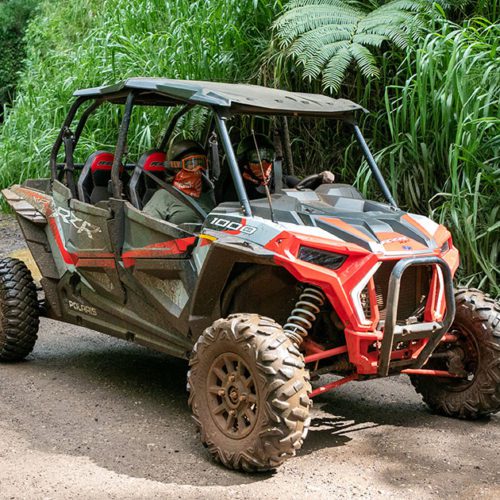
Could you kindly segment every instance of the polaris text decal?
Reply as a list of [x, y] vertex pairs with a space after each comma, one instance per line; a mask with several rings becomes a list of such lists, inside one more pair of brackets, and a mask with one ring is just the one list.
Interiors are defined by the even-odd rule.
[[79, 303], [68, 299], [68, 306], [69, 308], [82, 313], [93, 316], [97, 316], [97, 311], [95, 307], [90, 306]]

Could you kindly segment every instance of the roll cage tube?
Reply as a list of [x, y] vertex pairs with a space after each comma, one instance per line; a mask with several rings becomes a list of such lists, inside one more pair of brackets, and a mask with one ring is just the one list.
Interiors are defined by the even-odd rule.
[[235, 155], [226, 125], [227, 117], [223, 115], [221, 111], [214, 109], [214, 114], [216, 118], [216, 122], [227, 158], [229, 164], [229, 168], [231, 173], [238, 197], [245, 216], [250, 217], [252, 216], [252, 212], [249, 201]]
[[383, 177], [381, 172], [376, 163], [373, 157], [363, 136], [359, 127], [356, 123], [352, 123], [354, 130], [355, 135], [358, 142], [361, 148], [367, 162], [384, 196], [391, 206], [397, 209], [397, 205]]
[[[65, 135], [71, 135], [72, 143], [69, 152], [65, 143], [65, 162], [73, 164], [73, 155], [76, 148], [82, 132], [91, 114], [95, 112], [105, 101], [105, 99], [97, 99], [92, 102], [83, 113], [78, 123], [74, 134], [71, 134], [70, 126], [74, 119], [79, 108], [90, 99], [82, 97], [76, 100], [70, 109], [52, 149], [50, 159], [51, 183], [57, 176], [57, 156], [61, 146], [65, 141]], [[69, 175], [73, 175], [68, 171], [66, 180], [69, 188], [70, 181]], [[68, 152], [71, 157], [68, 157]], [[75, 195], [74, 191], [72, 194]]]
[[105, 101], [102, 99], [98, 99], [100, 100], [96, 100], [91, 104], [87, 108], [83, 113], [79, 121], [74, 134], [74, 141], [73, 150], [75, 150], [82, 132], [91, 114], [95, 112]]
[[180, 118], [193, 108], [193, 104], [185, 104], [181, 109], [176, 112], [170, 121], [163, 137], [158, 147], [159, 151], [165, 151], [167, 147], [170, 138]]
[[122, 157], [124, 152], [131, 116], [132, 109], [135, 96], [133, 92], [130, 92], [127, 97], [125, 104], [125, 108], [121, 123], [111, 171], [111, 175], [112, 193], [114, 198], [118, 199], [122, 199], [122, 188], [120, 178], [120, 166], [122, 162]]
[[[69, 128], [75, 116], [78, 109], [89, 98], [83, 97], [78, 97], [71, 107], [61, 127], [60, 131], [52, 148], [49, 163], [51, 174], [51, 182], [52, 184], [57, 177], [57, 155], [63, 142], [64, 134]], [[67, 158], [64, 159], [67, 161]]]

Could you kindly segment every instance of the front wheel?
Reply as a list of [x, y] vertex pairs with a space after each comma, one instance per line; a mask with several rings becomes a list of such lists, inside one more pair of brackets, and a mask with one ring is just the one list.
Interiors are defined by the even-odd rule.
[[309, 411], [311, 404], [308, 394], [311, 389], [309, 378], [302, 356], [277, 323], [270, 319], [254, 314], [234, 314], [225, 319], [219, 319], [201, 335], [193, 350], [188, 377], [189, 403], [203, 443], [215, 458], [229, 468], [250, 471], [263, 471], [275, 468], [294, 455], [306, 436], [310, 420]]
[[498, 412], [500, 408], [500, 305], [479, 291], [462, 289], [455, 293], [456, 315], [450, 331], [457, 341], [441, 344], [424, 368], [448, 370], [459, 375], [456, 379], [411, 375], [411, 381], [415, 388], [422, 396], [426, 404], [434, 411], [447, 416], [468, 419], [474, 419]]

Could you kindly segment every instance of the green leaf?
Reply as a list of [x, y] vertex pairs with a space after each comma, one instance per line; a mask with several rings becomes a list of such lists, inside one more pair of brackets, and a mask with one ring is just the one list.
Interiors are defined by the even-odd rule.
[[343, 79], [346, 71], [352, 59], [352, 55], [348, 47], [344, 47], [335, 54], [330, 60], [323, 73], [323, 84], [325, 89], [330, 89], [336, 91], [338, 90]]
[[349, 49], [354, 59], [360, 68], [362, 74], [366, 77], [379, 77], [379, 70], [376, 64], [375, 59], [373, 55], [367, 48], [362, 45], [358, 43], [352, 43]]

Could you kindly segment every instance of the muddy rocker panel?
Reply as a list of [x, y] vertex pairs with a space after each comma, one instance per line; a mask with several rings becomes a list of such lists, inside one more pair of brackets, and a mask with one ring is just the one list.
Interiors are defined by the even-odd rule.
[[198, 241], [197, 237], [173, 224], [150, 217], [125, 202], [123, 206], [124, 224], [124, 240], [119, 268], [122, 282], [126, 289], [130, 304], [133, 309], [137, 308], [139, 314], [144, 314], [144, 310], [148, 310], [148, 320], [163, 329], [177, 332], [184, 337], [188, 336], [187, 307], [195, 282], [196, 276], [195, 269], [190, 258], [192, 250]]
[[[70, 204], [72, 215], [88, 222], [85, 226], [90, 232], [80, 231], [74, 226], [67, 235], [73, 245], [80, 245], [76, 273], [67, 280], [62, 280], [60, 295], [68, 298], [64, 313], [78, 316], [75, 321], [100, 331], [166, 352], [178, 357], [185, 357], [192, 344], [172, 324], [172, 319], [166, 318], [165, 311], [161, 314], [159, 303], [152, 298], [152, 293], [139, 285], [140, 281], [130, 272], [139, 266], [133, 265], [128, 269], [121, 257], [125, 239], [130, 227], [126, 222], [125, 202], [118, 200], [111, 200], [107, 208], [97, 207], [72, 200]], [[94, 243], [90, 243], [84, 238], [90, 235], [97, 235]], [[76, 302], [81, 310], [73, 312], [70, 306]], [[129, 260], [125, 259], [126, 264], [135, 263], [132, 254]], [[133, 227], [132, 232], [141, 230]]]

